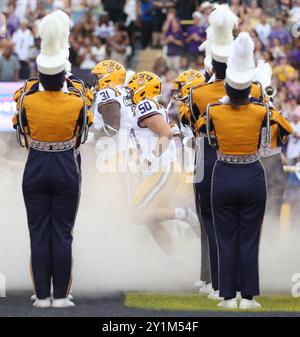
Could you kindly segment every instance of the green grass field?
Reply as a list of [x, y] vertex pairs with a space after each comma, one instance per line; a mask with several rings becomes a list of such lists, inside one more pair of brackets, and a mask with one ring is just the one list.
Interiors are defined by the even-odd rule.
[[[225, 310], [216, 305], [220, 302], [207, 299], [207, 295], [191, 294], [149, 293], [127, 293], [125, 297], [125, 305], [132, 308], [138, 308], [156, 310], [183, 311], [223, 311]], [[300, 312], [300, 297], [295, 298], [290, 295], [269, 294], [269, 295], [260, 296], [256, 298], [258, 302], [262, 304], [262, 308], [256, 309], [255, 312]], [[241, 310], [234, 309], [233, 312], [237, 311], [241, 312]]]

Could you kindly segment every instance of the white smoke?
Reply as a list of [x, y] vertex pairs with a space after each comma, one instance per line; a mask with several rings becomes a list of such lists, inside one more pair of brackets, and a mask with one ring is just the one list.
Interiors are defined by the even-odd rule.
[[[82, 146], [83, 177], [81, 201], [74, 232], [74, 246], [73, 291], [74, 295], [83, 294], [99, 295], [104, 293], [128, 290], [169, 291], [190, 291], [195, 281], [199, 278], [200, 264], [200, 240], [195, 238], [189, 239], [179, 234], [176, 239], [177, 255], [183, 259], [181, 263], [172, 264], [165, 258], [145, 227], [132, 224], [128, 219], [128, 201], [122, 187], [125, 177], [112, 174], [101, 174], [96, 171], [96, 160], [93, 145]], [[23, 170], [26, 158], [26, 151], [19, 149], [12, 134], [8, 136], [3, 134], [0, 140], [0, 201], [1, 213], [0, 236], [0, 272], [6, 276], [7, 291], [24, 290], [32, 289], [29, 269], [30, 247], [26, 216], [21, 187]], [[262, 235], [260, 260], [261, 286], [263, 291], [279, 291], [290, 292], [292, 275], [300, 272], [299, 253], [299, 230], [294, 222], [290, 231], [282, 231], [280, 236], [280, 228], [272, 228], [272, 224], [268, 223], [264, 227]]]

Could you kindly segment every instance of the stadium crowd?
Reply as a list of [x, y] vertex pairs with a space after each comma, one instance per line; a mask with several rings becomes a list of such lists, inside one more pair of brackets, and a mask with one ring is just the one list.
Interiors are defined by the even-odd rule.
[[[191, 68], [203, 70], [204, 55], [198, 51], [199, 45], [205, 40], [208, 17], [213, 7], [211, 2], [198, 0], [121, 0], [117, 1], [103, 0], [2, 0], [0, 5], [1, 23], [6, 25], [6, 33], [2, 34], [0, 41], [0, 82], [23, 80], [36, 75], [37, 70], [35, 61], [39, 51], [40, 43], [37, 33], [37, 22], [50, 11], [63, 8], [72, 18], [72, 29], [70, 41], [70, 61], [73, 67], [87, 73], [100, 61], [106, 58], [111, 58], [127, 66], [134, 67], [141, 49], [154, 48], [159, 51], [152, 70], [163, 78], [163, 103], [169, 103], [169, 90], [178, 73], [184, 69]], [[300, 19], [300, 0], [244, 0], [218, 1], [230, 3], [232, 10], [240, 17], [239, 30], [249, 31], [255, 42], [255, 59], [265, 59], [273, 66], [273, 82], [277, 89], [275, 103], [294, 125], [296, 132], [290, 139], [285, 152], [287, 163], [294, 164], [300, 159], [300, 81], [299, 77], [300, 65], [300, 40], [292, 36], [291, 27]]]

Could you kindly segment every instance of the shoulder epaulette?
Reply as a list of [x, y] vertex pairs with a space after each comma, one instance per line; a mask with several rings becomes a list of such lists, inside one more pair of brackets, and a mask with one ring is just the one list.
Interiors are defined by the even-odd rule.
[[260, 105], [261, 106], [266, 107], [266, 103], [265, 103], [261, 101], [254, 101], [252, 102], [251, 103], [251, 104]]

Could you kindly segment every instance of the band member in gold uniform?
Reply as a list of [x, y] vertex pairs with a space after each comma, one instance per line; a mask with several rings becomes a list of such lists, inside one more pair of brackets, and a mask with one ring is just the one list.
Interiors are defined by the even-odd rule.
[[197, 122], [197, 127], [200, 131], [205, 124], [208, 141], [212, 146], [211, 137], [211, 132], [214, 131], [217, 153], [217, 160], [214, 166], [212, 176], [212, 207], [214, 223], [218, 246], [219, 266], [219, 278], [220, 296], [225, 298], [218, 306], [231, 309], [238, 307], [236, 296], [237, 289], [239, 285], [242, 297], [239, 307], [241, 309], [253, 309], [261, 306], [253, 297], [259, 295], [259, 281], [258, 258], [261, 227], [264, 216], [266, 200], [266, 182], [264, 169], [260, 161], [259, 151], [262, 127], [266, 127], [266, 144], [270, 143], [270, 125], [277, 124], [283, 137], [293, 131], [289, 124], [278, 111], [269, 108], [268, 104], [260, 103], [251, 103], [250, 98], [251, 88], [254, 76], [254, 43], [248, 33], [240, 33], [234, 43], [228, 62], [225, 87], [227, 96], [221, 99], [219, 103], [209, 105], [206, 110], [206, 116]]
[[[86, 101], [83, 94], [78, 90], [70, 91], [66, 84], [65, 64], [66, 60], [59, 43], [61, 28], [51, 13], [42, 19], [39, 26], [39, 34], [41, 38], [41, 52], [36, 59], [39, 73], [38, 86], [24, 92], [21, 96], [18, 105], [18, 112], [13, 119], [14, 126], [17, 130], [17, 135], [20, 145], [28, 149], [28, 155], [23, 178], [23, 193], [27, 214], [28, 225], [30, 234], [32, 270], [36, 297], [34, 307], [71, 307], [75, 305], [68, 297], [71, 284], [72, 256], [72, 234], [79, 202], [81, 177], [78, 158], [80, 144], [86, 140], [88, 128], [92, 123], [93, 117], [86, 109]], [[49, 297], [53, 286], [53, 298]]]

